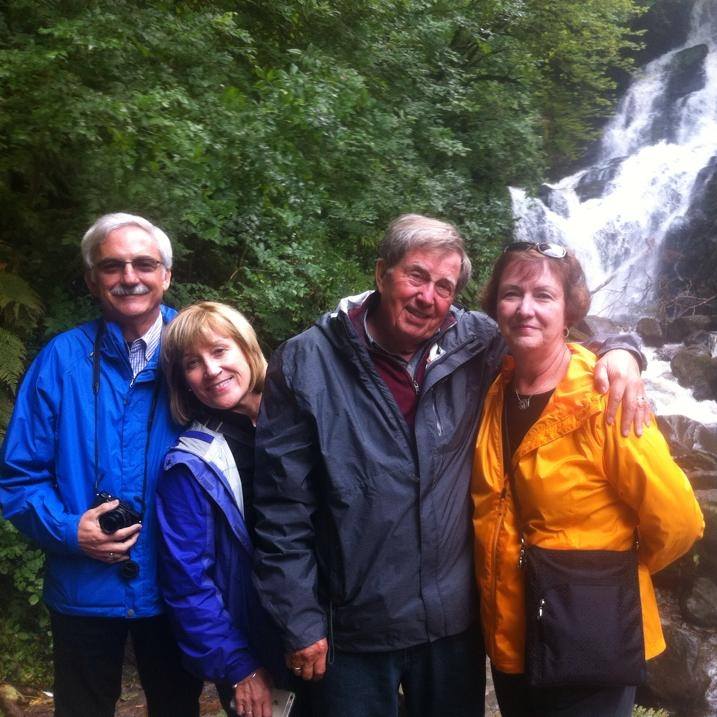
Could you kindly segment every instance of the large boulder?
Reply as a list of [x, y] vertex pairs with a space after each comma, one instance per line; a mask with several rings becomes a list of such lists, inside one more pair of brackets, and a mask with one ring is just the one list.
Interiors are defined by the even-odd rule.
[[625, 157], [612, 158], [604, 164], [592, 167], [585, 172], [579, 180], [574, 190], [582, 202], [602, 196], [605, 192], [608, 185], [618, 172]]
[[552, 211], [564, 217], [569, 216], [569, 211], [567, 199], [562, 191], [554, 188], [547, 184], [541, 184], [538, 191], [537, 196], [543, 203], [547, 207]]
[[684, 44], [687, 40], [689, 32], [691, 11], [696, 0], [655, 0], [648, 4], [646, 12], [638, 17], [635, 24], [636, 29], [644, 31], [644, 45], [638, 52], [636, 60], [637, 65], [641, 66], [654, 59]]
[[700, 400], [713, 399], [717, 398], [717, 359], [713, 359], [708, 352], [699, 347], [690, 346], [682, 349], [676, 353], [671, 362], [671, 370], [681, 386], [692, 389], [695, 399]]
[[680, 415], [658, 416], [658, 426], [668, 442], [672, 456], [687, 474], [694, 488], [699, 489], [717, 489], [717, 431], [706, 427], [700, 423]]
[[662, 92], [655, 98], [652, 108], [652, 124], [650, 129], [652, 143], [656, 143], [662, 140], [677, 142], [682, 106], [682, 99], [687, 95], [704, 88], [706, 81], [705, 59], [709, 52], [707, 45], [701, 44], [696, 46], [683, 49], [673, 55], [666, 69], [666, 79]]
[[712, 318], [706, 315], [696, 314], [695, 315], [683, 316], [675, 319], [668, 324], [666, 328], [666, 337], [667, 341], [672, 343], [685, 341], [694, 334], [708, 331], [712, 324]]
[[637, 322], [636, 331], [643, 341], [646, 346], [660, 347], [665, 343], [665, 339], [660, 322], [656, 318], [650, 317], [643, 317]]
[[701, 573], [717, 582], [717, 489], [697, 490], [696, 494], [705, 519], [705, 530], [703, 538], [696, 545], [695, 550], [698, 560], [698, 566]]
[[673, 102], [686, 95], [704, 88], [706, 81], [705, 59], [709, 53], [709, 49], [706, 43], [686, 48], [674, 54], [668, 68], [668, 78], [665, 86], [664, 93], [669, 101]]
[[[703, 646], [706, 633], [699, 628], [684, 625], [683, 617], [676, 599], [669, 593], [659, 590], [658, 597], [663, 628], [667, 646], [666, 651], [648, 662], [647, 679], [645, 687], [657, 702], [680, 714], [692, 714], [691, 709], [699, 714], [699, 708], [704, 705], [704, 695], [711, 681], [710, 670], [714, 667], [712, 657]], [[705, 710], [701, 714], [709, 714]]]
[[699, 173], [689, 199], [688, 211], [670, 226], [661, 245], [660, 251], [659, 288], [661, 302], [671, 306], [680, 296], [691, 297], [685, 300], [693, 302], [702, 301], [705, 310], [717, 316], [717, 302], [714, 298], [717, 294], [717, 204], [717, 156], [713, 156]]
[[717, 628], [717, 585], [710, 577], [698, 577], [693, 583], [690, 589], [684, 593], [680, 602], [682, 614], [691, 623], [704, 627]]
[[584, 338], [594, 339], [600, 341], [611, 335], [619, 334], [623, 329], [617, 323], [605, 317], [588, 315], [575, 326], [576, 336]]

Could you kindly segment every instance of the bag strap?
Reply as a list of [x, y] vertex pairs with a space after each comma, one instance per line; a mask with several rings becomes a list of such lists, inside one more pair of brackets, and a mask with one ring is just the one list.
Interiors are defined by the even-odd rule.
[[525, 536], [525, 531], [520, 511], [520, 504], [512, 464], [512, 450], [508, 431], [507, 416], [507, 399], [504, 391], [503, 400], [503, 406], [501, 423], [502, 433], [503, 459], [504, 467], [509, 479], [511, 491], [511, 497], [514, 504], [520, 536], [520, 552], [518, 564], [519, 568], [523, 568], [525, 564], [525, 553], [527, 544]]
[[[512, 448], [511, 448], [507, 422], [507, 401], [504, 393], [503, 402], [502, 421], [501, 425], [502, 429], [503, 460], [504, 466], [510, 482], [511, 492], [511, 496], [514, 504], [520, 536], [520, 552], [518, 564], [521, 569], [525, 564], [525, 553], [527, 548], [527, 544], [525, 526], [521, 515], [519, 498], [512, 463]], [[639, 535], [638, 528], [635, 526], [634, 533], [633, 548], [637, 553], [639, 550]]]

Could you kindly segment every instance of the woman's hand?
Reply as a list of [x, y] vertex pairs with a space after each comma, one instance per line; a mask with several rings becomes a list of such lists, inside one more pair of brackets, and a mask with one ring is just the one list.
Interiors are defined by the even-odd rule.
[[237, 714], [244, 717], [271, 717], [272, 713], [271, 687], [272, 682], [267, 670], [260, 668], [235, 685], [234, 694]]
[[606, 353], [596, 364], [594, 375], [596, 389], [603, 394], [609, 391], [606, 417], [609, 425], [613, 424], [619, 406], [622, 401], [621, 433], [627, 437], [634, 423], [635, 435], [642, 436], [643, 426], [650, 426], [651, 406], [645, 395], [645, 388], [641, 378], [638, 364], [634, 356], [628, 350], [616, 349]]

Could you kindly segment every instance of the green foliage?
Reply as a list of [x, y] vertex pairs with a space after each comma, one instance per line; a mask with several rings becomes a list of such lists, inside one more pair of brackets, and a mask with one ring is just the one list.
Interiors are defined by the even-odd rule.
[[670, 717], [668, 711], [661, 709], [655, 709], [642, 707], [636, 705], [633, 710], [633, 717]]
[[592, 120], [609, 107], [610, 69], [623, 65], [632, 41], [625, 27], [635, 10], [633, 0], [586, 1], [496, 0], [481, 3], [416, 0], [232, 2], [36, 2], [13, 0], [0, 13], [0, 137], [0, 208], [7, 219], [0, 240], [23, 248], [18, 274], [33, 277], [48, 310], [47, 327], [57, 328], [56, 307], [72, 307], [83, 293], [75, 250], [80, 233], [100, 213], [121, 209], [142, 213], [168, 230], [178, 253], [174, 281], [204, 286], [241, 305], [257, 322], [270, 346], [304, 326], [341, 296], [369, 286], [376, 241], [389, 219], [406, 210], [449, 216], [463, 229], [477, 255], [490, 256], [510, 232], [507, 184], [535, 184], [545, 175], [546, 160], [571, 158], [592, 132]]
[[46, 610], [40, 601], [42, 582], [40, 575], [44, 560], [43, 552], [31, 548], [25, 539], [7, 521], [0, 521], [0, 590], [3, 596], [3, 613], [0, 622], [0, 642], [4, 647], [0, 654], [0, 682], [5, 681], [28, 683], [39, 681], [48, 684], [51, 667], [49, 632], [49, 619]]
[[40, 316], [42, 305], [36, 292], [19, 276], [0, 269], [0, 333], [0, 439], [4, 436], [5, 428], [10, 416], [12, 401], [18, 382], [24, 370], [24, 362], [27, 351], [25, 340], [31, 333]]

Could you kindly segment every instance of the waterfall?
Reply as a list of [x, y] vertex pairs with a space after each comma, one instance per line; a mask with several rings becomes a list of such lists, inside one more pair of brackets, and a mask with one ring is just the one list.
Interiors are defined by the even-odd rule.
[[[687, 42], [641, 68], [604, 131], [595, 164], [555, 183], [541, 185], [538, 197], [529, 197], [523, 189], [511, 188], [516, 240], [557, 242], [570, 246], [582, 263], [593, 295], [591, 313], [609, 317], [632, 327], [641, 316], [657, 316], [660, 248], [668, 230], [684, 219], [698, 175], [717, 154], [717, 0], [698, 0], [693, 7]], [[670, 371], [669, 363], [650, 350], [646, 381], [657, 414], [679, 413], [708, 424], [717, 424], [717, 401], [695, 401], [690, 391], [679, 387]]]
[[571, 247], [583, 264], [594, 294], [591, 312], [633, 323], [637, 317], [656, 313], [659, 248], [669, 227], [685, 214], [697, 175], [717, 152], [717, 1], [697, 0], [692, 13], [690, 34], [685, 44], [661, 56], [642, 68], [618, 105], [617, 112], [604, 131], [596, 164], [554, 183], [542, 185], [539, 198], [530, 197], [521, 189], [511, 189], [517, 240], [557, 241]]

